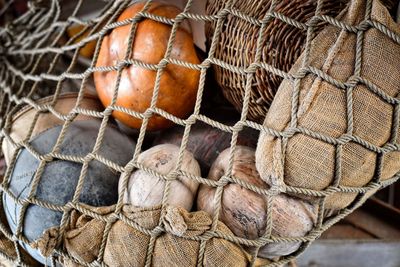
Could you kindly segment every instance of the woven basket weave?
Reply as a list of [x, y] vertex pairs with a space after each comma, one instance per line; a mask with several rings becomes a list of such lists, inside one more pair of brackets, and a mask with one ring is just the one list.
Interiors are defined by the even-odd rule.
[[[224, 23], [222, 32], [217, 44], [214, 57], [236, 67], [247, 67], [254, 62], [255, 58], [257, 40], [260, 27], [250, 23], [236, 16], [229, 15]], [[266, 63], [279, 70], [288, 72], [303, 50], [307, 35], [307, 30], [302, 30], [275, 18], [273, 22], [266, 26], [264, 42], [262, 48], [261, 62]], [[258, 122], [262, 122], [269, 107], [283, 78], [260, 68], [254, 76], [251, 86], [251, 91], [248, 118]], [[239, 112], [242, 108], [246, 83], [245, 75], [236, 73], [214, 64], [215, 77], [223, 91], [225, 97], [235, 106]], [[274, 11], [302, 23], [306, 23], [315, 13], [318, 1], [312, 0], [283, 0], [277, 2]], [[235, 2], [234, 8], [245, 14], [257, 19], [262, 19], [270, 8], [272, 1], [268, 0], [255, 1], [244, 0]], [[336, 17], [349, 1], [344, 0], [323, 1], [320, 14]], [[224, 8], [224, 1], [216, 0], [209, 0], [207, 6], [207, 14], [216, 15]], [[217, 22], [213, 21], [207, 24], [206, 33], [209, 47], [212, 41]], [[319, 23], [315, 33], [319, 32], [324, 24]], [[390, 7], [394, 6], [393, 1], [387, 1]]]

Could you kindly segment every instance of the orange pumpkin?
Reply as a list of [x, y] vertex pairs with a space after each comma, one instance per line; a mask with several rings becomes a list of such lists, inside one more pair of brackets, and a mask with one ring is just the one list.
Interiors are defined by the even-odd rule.
[[[161, 109], [180, 118], [184, 118], [192, 112], [195, 103], [200, 73], [199, 71], [172, 64], [168, 64], [161, 75], [159, 91], [156, 107]], [[146, 111], [150, 106], [156, 79], [157, 71], [142, 68], [138, 66], [131, 65], [123, 69], [117, 97], [116, 105], [121, 106], [142, 113]], [[164, 58], [172, 28], [172, 26], [148, 19], [143, 19], [138, 23], [132, 47], [131, 58], [150, 64], [157, 64]], [[96, 66], [113, 66], [125, 58], [131, 25], [114, 28], [110, 34], [103, 39], [98, 60]], [[197, 56], [191, 33], [181, 25], [177, 31], [175, 40], [172, 47], [170, 58], [196, 64], [200, 62]], [[116, 87], [117, 71], [94, 73], [95, 85], [100, 99], [104, 106], [109, 106]], [[147, 11], [152, 14], [169, 18], [175, 18], [181, 11], [174, 6], [153, 2]], [[157, 114], [153, 114], [147, 125], [147, 130], [158, 130], [173, 126], [172, 122]], [[133, 128], [140, 128], [143, 119], [134, 117], [123, 112], [114, 111], [113, 116], [126, 125]], [[117, 20], [122, 21], [133, 17], [144, 8], [144, 3], [137, 3], [127, 8]]]
[[[91, 59], [94, 53], [97, 41], [96, 43], [95, 39], [94, 41], [89, 42], [85, 45], [81, 47], [79, 51], [80, 55], [81, 55], [87, 58]], [[74, 37], [83, 30], [84, 26], [82, 25], [73, 25], [67, 29], [67, 33], [70, 38]], [[74, 43], [78, 43], [79, 42], [88, 36], [90, 30], [86, 30], [80, 37], [76, 39]]]

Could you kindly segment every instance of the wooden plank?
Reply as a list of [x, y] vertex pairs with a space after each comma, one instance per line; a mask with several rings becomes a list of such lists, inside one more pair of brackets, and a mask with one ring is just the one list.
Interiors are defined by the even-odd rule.
[[399, 226], [395, 226], [391, 223], [389, 218], [382, 218], [375, 216], [369, 212], [366, 212], [362, 210], [357, 210], [353, 212], [353, 213], [346, 217], [345, 221], [355, 226], [355, 227], [363, 230], [371, 235], [381, 239], [400, 239], [400, 230]]
[[361, 241], [349, 240], [318, 240], [311, 245], [297, 260], [297, 265], [300, 267], [350, 267], [378, 267], [400, 267], [400, 241], [389, 241], [389, 242], [378, 240]]
[[369, 233], [362, 229], [360, 229], [350, 224], [343, 222], [345, 223], [340, 223], [330, 228], [321, 235], [320, 239], [371, 239], [377, 238], [375, 236]]

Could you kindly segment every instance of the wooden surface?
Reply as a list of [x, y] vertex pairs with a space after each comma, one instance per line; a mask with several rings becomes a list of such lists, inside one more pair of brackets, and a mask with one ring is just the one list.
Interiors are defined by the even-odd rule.
[[367, 239], [400, 240], [400, 210], [393, 206], [375, 197], [372, 197], [361, 207], [322, 234], [321, 239]]
[[358, 209], [348, 216], [345, 219], [329, 229], [324, 233], [322, 234], [321, 239], [373, 239], [396, 240], [400, 240], [400, 225], [394, 225], [390, 222], [386, 221], [367, 212], [361, 209]]
[[379, 267], [400, 267], [400, 241], [395, 241], [371, 240], [370, 241], [346, 240], [345, 242], [342, 240], [318, 240], [297, 259], [296, 263], [298, 267]]

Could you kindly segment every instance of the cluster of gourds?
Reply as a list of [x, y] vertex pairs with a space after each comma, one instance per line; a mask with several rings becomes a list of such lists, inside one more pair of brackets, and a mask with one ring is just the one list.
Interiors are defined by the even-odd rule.
[[[184, 135], [183, 127], [173, 127], [173, 122], [158, 114], [152, 114], [147, 121], [146, 130], [156, 132], [156, 137], [148, 148], [138, 155], [137, 163], [150, 170], [134, 169], [128, 180], [120, 178], [121, 174], [107, 164], [107, 159], [123, 167], [132, 160], [136, 143], [118, 129], [118, 124], [107, 122], [103, 136], [98, 136], [99, 130], [104, 127], [101, 120], [80, 113], [64, 128], [64, 122], [50, 113], [38, 113], [35, 109], [28, 107], [19, 111], [14, 117], [10, 133], [11, 139], [5, 139], [2, 148], [7, 164], [13, 167], [8, 189], [15, 197], [28, 199], [34, 196], [37, 200], [62, 206], [71, 201], [96, 206], [104, 206], [116, 204], [119, 193], [123, 195], [123, 203], [141, 207], [157, 206], [163, 202], [166, 181], [158, 176], [171, 174], [180, 160], [181, 171], [198, 177], [207, 175], [210, 180], [218, 181], [228, 173], [230, 158], [230, 142], [231, 134], [205, 124], [197, 123], [192, 126], [183, 157], [179, 159], [180, 146]], [[216, 208], [220, 206], [219, 218], [236, 236], [249, 239], [257, 239], [265, 234], [268, 219], [267, 212], [272, 211], [272, 236], [299, 237], [306, 235], [313, 227], [318, 211], [315, 203], [281, 193], [270, 203], [266, 197], [235, 183], [225, 184], [220, 203], [214, 195], [217, 189], [182, 175], [171, 182], [166, 203], [184, 208], [189, 211], [203, 210], [214, 216]], [[120, 125], [139, 130], [144, 122], [143, 115], [151, 107], [154, 89], [159, 88], [155, 107], [179, 118], [186, 119], [195, 107], [200, 79], [200, 70], [169, 63], [164, 68], [162, 72], [132, 64], [119, 71], [97, 71], [93, 75], [97, 96], [85, 94], [79, 96], [81, 108], [100, 112], [111, 105], [120, 107], [112, 112], [112, 116]], [[117, 27], [107, 34], [100, 45], [96, 67], [115, 66], [128, 57], [146, 64], [158, 65], [165, 56], [170, 38], [172, 26], [149, 19], [141, 19], [135, 28], [132, 48], [127, 47], [132, 25]], [[256, 166], [255, 149], [258, 137], [253, 131], [244, 129], [244, 136], [239, 136], [233, 159], [232, 176], [261, 189], [268, 189], [269, 185], [260, 176]], [[24, 235], [30, 242], [40, 238], [46, 229], [60, 224], [63, 213], [33, 204], [27, 207], [22, 226]], [[180, 61], [199, 65], [201, 61], [196, 50], [189, 24], [183, 23], [178, 27], [168, 57]], [[300, 242], [275, 242], [264, 246], [258, 253], [258, 257], [271, 258], [291, 254], [299, 248]], [[16, 233], [22, 206], [5, 193], [3, 204], [12, 232]], [[155, 15], [173, 19], [183, 11], [172, 5], [154, 2], [148, 6], [147, 12]], [[78, 98], [77, 94], [59, 95], [53, 110], [66, 115], [73, 110]], [[134, 3], [118, 17], [119, 22], [133, 17], [144, 8], [145, 3]], [[89, 43], [80, 50], [82, 56], [91, 57], [96, 43]], [[29, 139], [29, 146], [43, 157], [33, 156], [32, 149], [24, 148], [17, 150], [15, 144]], [[23, 245], [26, 250], [39, 261], [45, 261], [38, 251]], [[38, 104], [48, 104], [54, 99], [50, 97], [40, 100]], [[35, 126], [31, 130], [25, 126], [33, 122]], [[140, 115], [134, 117], [123, 110]], [[64, 139], [59, 143], [58, 139], [61, 134]], [[68, 32], [73, 35], [74, 28]]]

